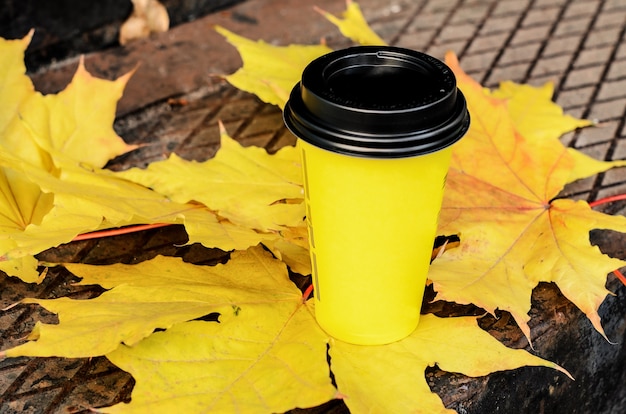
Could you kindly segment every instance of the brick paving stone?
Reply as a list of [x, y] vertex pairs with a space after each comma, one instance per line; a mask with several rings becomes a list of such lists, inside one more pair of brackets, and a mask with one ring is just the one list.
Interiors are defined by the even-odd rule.
[[[626, 159], [626, 139], [617, 139], [616, 142], [615, 148], [614, 148], [612, 156], [613, 159]], [[622, 170], [617, 169], [613, 171], [618, 173]], [[622, 176], [622, 180], [623, 178], [623, 174], [621, 174]]]
[[247, 137], [243, 137], [238, 141], [244, 146], [249, 146], [266, 147], [273, 140], [274, 136], [274, 132], [270, 132], [261, 134], [246, 138]]
[[531, 26], [546, 24], [551, 24], [556, 21], [561, 11], [561, 7], [555, 6], [557, 7], [551, 7], [543, 8], [532, 10], [526, 14], [522, 23], [522, 27]]
[[421, 32], [428, 29], [432, 29], [432, 30], [440, 28], [449, 15], [449, 11], [436, 12], [432, 11], [424, 10], [413, 20], [411, 21], [407, 27], [407, 32]]
[[394, 43], [395, 37], [399, 31], [403, 29], [405, 25], [405, 21], [398, 20], [397, 18], [390, 22], [381, 21], [372, 23], [371, 27], [387, 44]]
[[599, 81], [603, 71], [603, 66], [594, 66], [585, 68], [572, 70], [568, 75], [565, 82], [564, 87], [567, 88], [573, 88], [590, 85], [596, 85]]
[[600, 91], [597, 97], [597, 100], [606, 100], [623, 96], [626, 89], [626, 78], [618, 81], [609, 81], [602, 84]]
[[569, 0], [535, 0], [535, 2], [533, 3], [535, 7], [539, 8], [554, 7], [560, 7], [567, 3], [569, 3]]
[[470, 23], [458, 24], [460, 25], [448, 26], [444, 27], [442, 31], [438, 35], [438, 39], [443, 42], [454, 40], [465, 39], [472, 38], [476, 29], [476, 25]]
[[528, 70], [530, 66], [530, 62], [523, 62], [502, 67], [498, 67], [494, 68], [489, 77], [485, 82], [487, 86], [496, 86], [500, 82], [506, 80], [511, 80], [517, 82], [522, 82], [525, 78]]
[[606, 11], [599, 15], [594, 24], [594, 29], [601, 29], [614, 26], [617, 27], [621, 27], [625, 22], [626, 18], [624, 17], [626, 14], [626, 4], [622, 4], [622, 10], [612, 10]]
[[587, 31], [590, 23], [592, 19], [591, 16], [579, 16], [581, 17], [560, 20], [557, 24], [553, 34], [556, 36], [565, 36], [577, 34], [581, 34]]
[[511, 42], [511, 45], [518, 45], [527, 43], [532, 42], [536, 42], [545, 40], [550, 30], [550, 26], [546, 25], [544, 26], [536, 26], [524, 28], [517, 30]]
[[527, 61], [536, 59], [535, 57], [540, 49], [541, 45], [540, 43], [533, 43], [520, 46], [512, 46], [506, 49], [502, 55], [498, 63], [501, 65], [505, 65], [515, 63]]
[[269, 153], [273, 153], [283, 147], [288, 146], [292, 146], [296, 144], [296, 138], [291, 132], [286, 129], [283, 129], [282, 133], [273, 141], [270, 144], [266, 149], [267, 149]]
[[448, 24], [460, 24], [469, 23], [476, 24], [482, 22], [490, 11], [491, 4], [474, 3], [468, 4], [462, 4], [460, 7], [456, 8], [454, 14], [450, 20]]
[[408, 48], [419, 51], [425, 51], [431, 43], [436, 31], [433, 29], [430, 30], [425, 29], [418, 31], [404, 34], [399, 37], [394, 44], [395, 46]]
[[565, 73], [567, 69], [571, 62], [571, 56], [567, 55], [558, 55], [553, 57], [545, 58], [538, 60], [532, 71], [532, 77], [536, 77], [543, 76], [550, 74], [556, 74], [561, 75]]
[[212, 108], [201, 108], [190, 111], [185, 111], [184, 113], [176, 114], [170, 113], [170, 116], [162, 122], [163, 126], [158, 132], [160, 136], [171, 134], [178, 134], [186, 136], [193, 132], [212, 111]]
[[480, 35], [471, 41], [470, 45], [467, 51], [469, 53], [473, 53], [488, 52], [496, 50], [496, 51], [500, 50], [507, 40], [509, 36], [509, 33], [504, 33], [500, 32], [495, 34], [485, 35]]
[[604, 6], [603, 10], [605, 11], [609, 11], [618, 10], [623, 11], [626, 7], [626, 5], [623, 0], [607, 0]]
[[429, 54], [439, 59], [443, 60], [446, 52], [451, 51], [455, 52], [457, 55], [461, 53], [462, 50], [464, 50], [467, 44], [467, 40], [462, 40], [458, 41], [440, 44], [436, 43], [431, 45], [426, 51]]
[[579, 131], [576, 142], [576, 147], [582, 147], [607, 142], [613, 140], [619, 125], [617, 121], [611, 121], [607, 122], [603, 122], [597, 126], [584, 128]]
[[505, 0], [497, 2], [497, 5], [493, 13], [493, 16], [498, 16], [504, 14], [509, 14], [522, 11], [526, 9], [529, 3], [529, 0]]
[[434, 12], [443, 11], [448, 12], [455, 7], [459, 3], [458, 0], [428, 0], [423, 10], [425, 12]]
[[391, 2], [380, 0], [367, 0], [363, 1], [360, 1], [361, 10], [366, 19], [370, 24], [381, 21], [392, 23], [395, 18], [402, 20], [413, 16], [417, 10], [419, 4], [411, 0], [396, 0]]
[[[214, 156], [218, 149], [220, 140], [220, 134], [218, 125], [214, 125], [213, 127], [203, 127], [190, 136], [173, 151], [182, 157], [188, 160], [203, 161]], [[226, 128], [227, 131], [239, 129], [240, 124], [234, 127], [229, 124]]]
[[[261, 116], [254, 117], [251, 123], [247, 125], [240, 135], [244, 140], [249, 137], [265, 133], [270, 133], [270, 135], [283, 127], [282, 112], [276, 107], [273, 113]], [[259, 145], [264, 147], [266, 145]]]
[[588, 201], [591, 190], [594, 188], [596, 177], [589, 177], [584, 179], [578, 180], [565, 186], [560, 195], [564, 197], [570, 198], [576, 200], [583, 200]]
[[566, 110], [570, 109], [574, 107], [580, 107], [587, 104], [595, 90], [595, 86], [588, 86], [590, 87], [578, 88], [564, 91], [560, 92], [556, 101], [560, 105]]
[[589, 16], [594, 14], [598, 8], [600, 2], [597, 0], [579, 0], [574, 2], [568, 6], [563, 17], [568, 18], [582, 16]]
[[587, 108], [583, 106], [579, 107], [571, 108], [568, 110], [568, 114], [574, 117], [581, 119], [592, 119], [588, 114]]
[[599, 30], [593, 31], [589, 34], [585, 40], [584, 45], [585, 48], [591, 48], [610, 45], [615, 45], [619, 41], [620, 35], [622, 32], [622, 28], [618, 27], [613, 27], [603, 30]]
[[542, 86], [549, 82], [553, 84], [554, 85], [559, 83], [560, 81], [560, 77], [555, 74], [551, 75], [535, 76], [529, 78], [526, 80], [524, 82], [537, 87]]
[[[607, 171], [603, 174], [602, 185], [605, 186], [619, 184], [624, 182], [624, 172], [620, 169], [616, 169]], [[614, 147], [613, 151], [612, 158], [617, 160], [622, 159], [626, 159], [626, 139], [620, 139], [616, 141], [615, 149]]]
[[[595, 198], [598, 199], [626, 193], [626, 183], [624, 183], [622, 176], [622, 180], [620, 180], [614, 185], [608, 185], [599, 189]], [[608, 171], [610, 172], [604, 173], [604, 176], [606, 179], [607, 175], [616, 174], [615, 172]], [[605, 185], [604, 180], [602, 185]]]
[[618, 47], [615, 57], [616, 60], [622, 59], [626, 59], [626, 43], [620, 43], [620, 44]]
[[464, 55], [461, 60], [463, 69], [469, 73], [480, 72], [484, 72], [491, 67], [498, 52], [499, 51], [492, 51], [490, 52], [485, 52], [478, 54], [468, 55]]
[[616, 119], [624, 119], [626, 106], [626, 97], [619, 99], [605, 102], [601, 102], [592, 104], [589, 114], [589, 118], [594, 120], [605, 121]]
[[607, 77], [608, 80], [612, 80], [621, 78], [626, 77], [626, 59], [622, 60], [618, 60], [614, 61], [610, 64], [610, 68]]
[[577, 50], [582, 39], [581, 35], [576, 36], [574, 35], [563, 37], [555, 37], [548, 40], [543, 52], [543, 56], [548, 57], [558, 55], [569, 55]]
[[[610, 142], [587, 146], [579, 149], [582, 153], [599, 160], [606, 160], [608, 152], [611, 146]], [[575, 145], [578, 147], [578, 144]]]
[[574, 64], [576, 68], [590, 65], [594, 64], [603, 63], [608, 61], [613, 50], [613, 47], [609, 46], [610, 47], [595, 48], [583, 50], [580, 52]]
[[500, 33], [504, 32], [507, 36], [513, 26], [514, 28], [519, 20], [519, 15], [506, 15], [504, 16], [495, 16], [488, 19], [481, 28], [480, 35], [486, 35]]
[[228, 105], [221, 108], [213, 117], [212, 122], [222, 121], [223, 122], [227, 122], [252, 116], [259, 107], [259, 102], [253, 98], [247, 97], [241, 100], [231, 100]]

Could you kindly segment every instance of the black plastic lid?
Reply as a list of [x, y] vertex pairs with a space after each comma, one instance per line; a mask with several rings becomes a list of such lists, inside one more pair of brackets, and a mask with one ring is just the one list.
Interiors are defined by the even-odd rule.
[[415, 156], [440, 150], [459, 140], [469, 128], [469, 117], [464, 96], [457, 88], [454, 74], [444, 63], [428, 55], [407, 49], [385, 46], [359, 46], [332, 52], [313, 61], [304, 70], [301, 82], [294, 87], [284, 110], [285, 125], [298, 137], [311, 144], [330, 151], [349, 155], [379, 158], [394, 158]]

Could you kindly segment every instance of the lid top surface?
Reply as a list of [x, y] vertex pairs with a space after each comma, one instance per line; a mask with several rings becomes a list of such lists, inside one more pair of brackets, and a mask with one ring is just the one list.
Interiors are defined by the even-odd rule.
[[419, 59], [415, 56], [386, 51], [374, 50], [359, 54], [353, 53], [333, 59], [332, 55], [316, 64], [303, 75], [303, 82], [311, 91], [339, 105], [363, 109], [391, 111], [426, 106], [442, 99], [455, 88], [455, 82], [448, 70], [442, 71], [438, 61]]

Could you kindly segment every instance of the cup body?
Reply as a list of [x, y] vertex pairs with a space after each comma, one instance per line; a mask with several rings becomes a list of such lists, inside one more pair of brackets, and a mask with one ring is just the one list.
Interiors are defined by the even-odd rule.
[[463, 136], [469, 127], [469, 116], [464, 98], [450, 69], [438, 60], [418, 52], [400, 48], [371, 46], [351, 48], [330, 53], [311, 62], [303, 73], [301, 82], [294, 87], [284, 111], [285, 124], [297, 137], [302, 159], [315, 299], [316, 318], [321, 327], [337, 339], [356, 344], [371, 345], [393, 342], [409, 335], [417, 327], [423, 295], [453, 144]]
[[409, 335], [417, 327], [443, 193], [444, 183], [451, 155], [451, 147], [432, 153], [408, 158], [382, 159], [348, 156], [328, 151], [299, 140], [298, 145], [302, 155], [311, 259], [312, 263], [316, 320], [329, 335], [349, 343], [369, 345], [393, 342]]

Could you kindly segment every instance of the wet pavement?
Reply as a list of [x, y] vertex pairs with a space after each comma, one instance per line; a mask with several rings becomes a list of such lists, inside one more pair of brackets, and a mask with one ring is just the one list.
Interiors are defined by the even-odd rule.
[[[363, 0], [358, 2], [371, 26], [390, 44], [420, 50], [439, 58], [449, 49], [456, 52], [464, 69], [483, 85], [491, 87], [506, 79], [539, 86], [549, 80], [555, 83], [555, 100], [571, 115], [596, 120], [599, 126], [567, 134], [564, 142], [600, 160], [626, 159], [626, 42], [625, 38], [626, 0], [425, 0], [403, 1]], [[333, 47], [348, 46], [347, 41], [305, 1], [249, 0], [233, 7], [175, 27], [168, 32], [116, 48], [87, 55], [85, 64], [92, 74], [112, 79], [136, 67], [119, 107], [115, 130], [129, 143], [142, 145], [140, 149], [110, 162], [111, 169], [139, 166], [166, 158], [172, 151], [188, 159], [203, 160], [215, 155], [219, 138], [218, 121], [223, 122], [230, 135], [246, 145], [262, 146], [272, 151], [296, 141], [283, 125], [279, 108], [262, 103], [255, 96], [236, 90], [217, 75], [234, 72], [241, 64], [237, 51], [212, 29], [217, 24], [247, 37], [275, 44], [314, 43], [323, 38]], [[49, 413], [88, 412], [89, 407], [98, 407], [129, 399], [134, 380], [104, 359], [20, 358], [0, 360], [0, 413]], [[224, 259], [224, 253], [196, 246], [177, 247], [186, 240], [184, 231], [176, 226], [118, 237], [78, 242], [42, 253], [42, 258], [54, 257], [90, 263], [137, 262], [161, 254], [178, 255], [193, 263], [214, 263]], [[10, 277], [0, 280], [0, 307], [4, 308], [26, 297], [53, 298], [65, 295], [75, 298], [93, 297], [101, 292], [98, 288], [72, 286], [72, 276], [61, 269], [52, 269], [42, 285], [28, 285]], [[33, 305], [18, 305], [0, 313], [0, 349], [12, 347], [30, 332], [36, 320], [52, 323], [56, 317]], [[626, 169], [618, 169], [569, 185], [563, 195], [588, 201], [626, 192]], [[43, 92], [55, 92], [63, 88], [75, 70], [77, 61], [71, 58], [32, 74], [35, 85]], [[337, 15], [345, 8], [344, 1], [319, 0], [314, 4]], [[615, 214], [624, 214], [625, 203], [614, 203], [603, 210]], [[348, 412], [339, 404], [331, 404], [315, 412]]]

